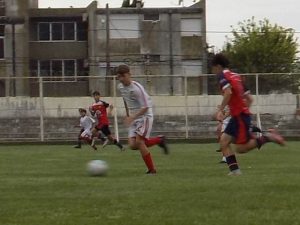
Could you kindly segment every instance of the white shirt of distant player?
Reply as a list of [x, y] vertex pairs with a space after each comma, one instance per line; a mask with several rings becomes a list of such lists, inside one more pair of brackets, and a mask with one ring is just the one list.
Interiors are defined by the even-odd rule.
[[[228, 117], [227, 115], [227, 117], [223, 119], [222, 124], [221, 132], [224, 132], [227, 126], [228, 125], [231, 118], [230, 114]], [[224, 109], [224, 112], [227, 113], [229, 112], [229, 108], [227, 105]]]
[[117, 86], [122, 96], [126, 102], [129, 110], [130, 115], [136, 114], [142, 108], [148, 107], [148, 109], [146, 113], [142, 116], [140, 116], [140, 118], [144, 116], [153, 116], [152, 107], [152, 102], [150, 97], [145, 90], [143, 86], [139, 83], [135, 81], [132, 81], [130, 85], [126, 86], [121, 83]]
[[92, 136], [92, 134], [91, 130], [93, 126], [94, 121], [95, 122], [92, 118], [88, 116], [85, 116], [80, 118], [80, 127], [84, 129], [83, 133], [80, 135], [84, 137], [85, 136], [90, 136], [88, 137]]

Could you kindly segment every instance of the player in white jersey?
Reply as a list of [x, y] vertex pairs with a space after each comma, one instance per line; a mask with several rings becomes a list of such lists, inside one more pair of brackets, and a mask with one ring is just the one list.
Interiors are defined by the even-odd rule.
[[118, 78], [120, 82], [118, 88], [124, 100], [126, 111], [126, 116], [124, 121], [128, 128], [128, 141], [129, 147], [133, 150], [139, 150], [144, 161], [148, 169], [148, 174], [155, 174], [156, 170], [150, 153], [148, 147], [155, 145], [160, 146], [163, 150], [165, 154], [169, 153], [167, 145], [166, 145], [164, 136], [159, 136], [150, 138], [150, 134], [152, 129], [153, 121], [152, 102], [150, 97], [145, 90], [143, 86], [139, 83], [131, 79], [130, 68], [126, 65], [120, 65], [117, 70]]
[[74, 146], [77, 148], [80, 148], [81, 146], [81, 140], [83, 140], [87, 142], [94, 150], [97, 150], [96, 146], [93, 144], [92, 143], [92, 129], [94, 125], [95, 121], [90, 117], [86, 115], [87, 111], [85, 109], [81, 108], [79, 108], [80, 120], [80, 125], [75, 127], [79, 127], [81, 128], [81, 132], [78, 138], [78, 146]]
[[[226, 106], [223, 111], [223, 115], [222, 119], [218, 121], [219, 123], [217, 127], [218, 139], [219, 140], [221, 135], [225, 130], [231, 118], [228, 106]], [[226, 157], [224, 156], [222, 156], [222, 158], [220, 162], [221, 163], [226, 163]], [[221, 149], [218, 149], [217, 152], [221, 152]]]

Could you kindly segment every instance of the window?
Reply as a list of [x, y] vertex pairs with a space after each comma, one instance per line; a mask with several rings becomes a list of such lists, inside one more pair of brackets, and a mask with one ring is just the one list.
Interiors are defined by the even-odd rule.
[[160, 18], [159, 17], [159, 13], [145, 13], [144, 16], [144, 20], [158, 21]]
[[29, 64], [30, 68], [30, 76], [35, 77], [39, 76], [38, 75], [38, 61], [36, 60], [30, 60], [30, 66]]
[[63, 60], [64, 59], [55, 60], [57, 59], [53, 60], [32, 60], [30, 61], [30, 65], [31, 75], [34, 76], [38, 76], [49, 77], [49, 80], [66, 80], [68, 76], [68, 78], [77, 76], [78, 67], [77, 66], [77, 61], [79, 62], [83, 62], [85, 60], [81, 59], [78, 60], [73, 59], [69, 59]]
[[52, 63], [51, 68], [51, 75], [54, 77], [58, 77], [63, 76], [63, 63], [62, 65], [63, 61], [61, 60], [52, 60], [51, 63]]
[[42, 22], [38, 24], [38, 40], [41, 41], [75, 41], [77, 40], [76, 29], [77, 23], [75, 22]]
[[50, 67], [51, 69], [50, 61], [48, 60], [41, 60], [43, 61], [39, 61], [39, 66], [38, 75], [41, 76], [46, 77], [50, 76]]
[[201, 36], [201, 30], [202, 32], [201, 23], [201, 19], [199, 18], [190, 18], [192, 19], [187, 18], [185, 19], [181, 19], [181, 36]]
[[76, 66], [74, 60], [64, 60], [64, 76], [74, 76], [76, 74], [75, 67]]
[[64, 23], [63, 26], [64, 24], [63, 28], [64, 26], [64, 40], [76, 40], [75, 33], [75, 23]]
[[113, 39], [136, 38], [139, 38], [140, 34], [139, 29], [139, 15], [119, 14], [113, 14], [115, 15], [111, 15], [110, 22], [110, 38]]
[[63, 24], [61, 23], [52, 23], [52, 40], [63, 40]]
[[48, 23], [40, 23], [38, 27], [39, 40], [42, 41], [49, 41], [50, 39], [50, 24]]
[[86, 59], [78, 59], [77, 61], [77, 65], [76, 72], [78, 76], [88, 76], [89, 74], [89, 69], [88, 60]]
[[87, 40], [88, 26], [88, 24], [87, 23], [79, 22], [77, 24], [76, 30], [77, 28], [76, 33], [77, 31], [77, 40], [79, 41], [83, 41]]

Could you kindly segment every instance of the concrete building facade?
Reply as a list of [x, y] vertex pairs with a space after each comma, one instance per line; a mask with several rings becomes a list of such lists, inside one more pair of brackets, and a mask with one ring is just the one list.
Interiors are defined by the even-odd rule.
[[[103, 95], [112, 96], [112, 80], [106, 76], [114, 75], [114, 69], [120, 64], [128, 64], [135, 75], [173, 75], [175, 76], [154, 79], [144, 78], [140, 80], [153, 95], [181, 95], [183, 91], [183, 81], [174, 75], [198, 75], [206, 72], [206, 41], [205, 0], [186, 8], [140, 8], [99, 8], [96, 1], [92, 2], [87, 8], [68, 8], [61, 9], [49, 8], [43, 9], [38, 7], [38, 0], [15, 0], [3, 5], [1, 13], [6, 16], [5, 25], [0, 26], [0, 46], [3, 50], [0, 73], [0, 77], [34, 77], [30, 79], [22, 79], [12, 80], [4, 79], [0, 80], [0, 96], [39, 96], [38, 76], [44, 78], [43, 88], [44, 96], [84, 96], [89, 95], [91, 91], [100, 89]], [[197, 77], [189, 79], [189, 86], [192, 94], [201, 94], [205, 89], [205, 82]], [[97, 78], [90, 79], [91, 75]], [[1, 39], [4, 40], [1, 46]]]

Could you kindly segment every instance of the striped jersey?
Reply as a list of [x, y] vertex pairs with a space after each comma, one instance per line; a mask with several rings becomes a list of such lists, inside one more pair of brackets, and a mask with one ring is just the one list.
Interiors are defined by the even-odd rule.
[[109, 104], [104, 101], [100, 100], [97, 102], [93, 103], [93, 104], [90, 108], [91, 113], [96, 117], [98, 122], [98, 126], [109, 125], [109, 122], [107, 113], [107, 109], [109, 106]]
[[153, 116], [152, 107], [152, 102], [150, 97], [145, 90], [143, 86], [139, 83], [135, 81], [132, 81], [130, 85], [126, 86], [121, 83], [117, 86], [120, 92], [128, 107], [130, 116], [131, 115], [136, 114], [141, 108], [145, 108], [148, 107], [148, 108], [147, 112], [142, 116]]
[[228, 70], [224, 70], [221, 74], [218, 75], [219, 83], [221, 89], [223, 92], [226, 88], [230, 87], [232, 91], [232, 94], [228, 104], [230, 111], [231, 116], [236, 116], [242, 113], [249, 114], [250, 114], [249, 108], [246, 104], [245, 99], [244, 99], [246, 91], [241, 79], [240, 75], [239, 75]]

